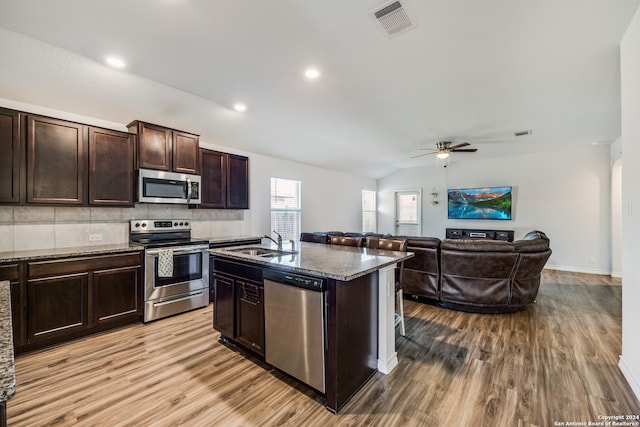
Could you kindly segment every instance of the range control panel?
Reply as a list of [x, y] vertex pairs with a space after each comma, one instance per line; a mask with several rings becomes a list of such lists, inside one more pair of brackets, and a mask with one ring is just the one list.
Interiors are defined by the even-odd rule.
[[130, 220], [130, 229], [132, 233], [143, 231], [147, 232], [160, 231], [189, 231], [191, 228], [190, 220]]
[[306, 276], [285, 272], [269, 270], [264, 270], [264, 279], [270, 280], [276, 282], [307, 289], [317, 291], [322, 291], [326, 290], [326, 284], [324, 279], [315, 277]]

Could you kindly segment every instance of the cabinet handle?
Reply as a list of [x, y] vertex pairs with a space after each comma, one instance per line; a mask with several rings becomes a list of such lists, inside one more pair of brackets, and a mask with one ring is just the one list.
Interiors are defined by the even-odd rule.
[[199, 295], [202, 295], [203, 292], [195, 292], [185, 297], [157, 303], [154, 303], [153, 306], [156, 307], [165, 305], [185, 300], [187, 300], [191, 299], [191, 297]]
[[241, 298], [241, 301], [256, 306], [258, 306], [261, 302], [260, 300], [256, 300], [245, 298]]

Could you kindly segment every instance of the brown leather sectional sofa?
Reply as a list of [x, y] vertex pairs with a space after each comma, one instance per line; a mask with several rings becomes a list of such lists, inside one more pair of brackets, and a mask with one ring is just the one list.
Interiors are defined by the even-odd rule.
[[[440, 239], [431, 237], [393, 236], [395, 238], [406, 238], [408, 242], [408, 252], [414, 252], [415, 256], [404, 263], [403, 293], [408, 297], [448, 308], [466, 311], [488, 313], [499, 313], [512, 312], [524, 309], [535, 300], [540, 283], [541, 272], [551, 253], [548, 237], [541, 231], [532, 231], [521, 240], [510, 242], [491, 240]], [[316, 236], [315, 242], [326, 242], [328, 233], [302, 233]]]

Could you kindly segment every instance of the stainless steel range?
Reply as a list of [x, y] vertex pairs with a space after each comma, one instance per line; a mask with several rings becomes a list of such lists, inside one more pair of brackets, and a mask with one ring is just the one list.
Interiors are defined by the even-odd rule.
[[209, 241], [191, 238], [191, 225], [189, 220], [131, 220], [130, 225], [130, 242], [145, 246], [144, 284], [144, 322], [147, 322], [208, 305], [209, 301]]

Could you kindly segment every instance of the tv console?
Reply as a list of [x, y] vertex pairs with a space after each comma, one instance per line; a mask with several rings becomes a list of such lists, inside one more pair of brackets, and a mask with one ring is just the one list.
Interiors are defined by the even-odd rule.
[[446, 228], [446, 239], [485, 239], [498, 240], [512, 242], [514, 241], [514, 230], [498, 230], [476, 229], [454, 228]]

